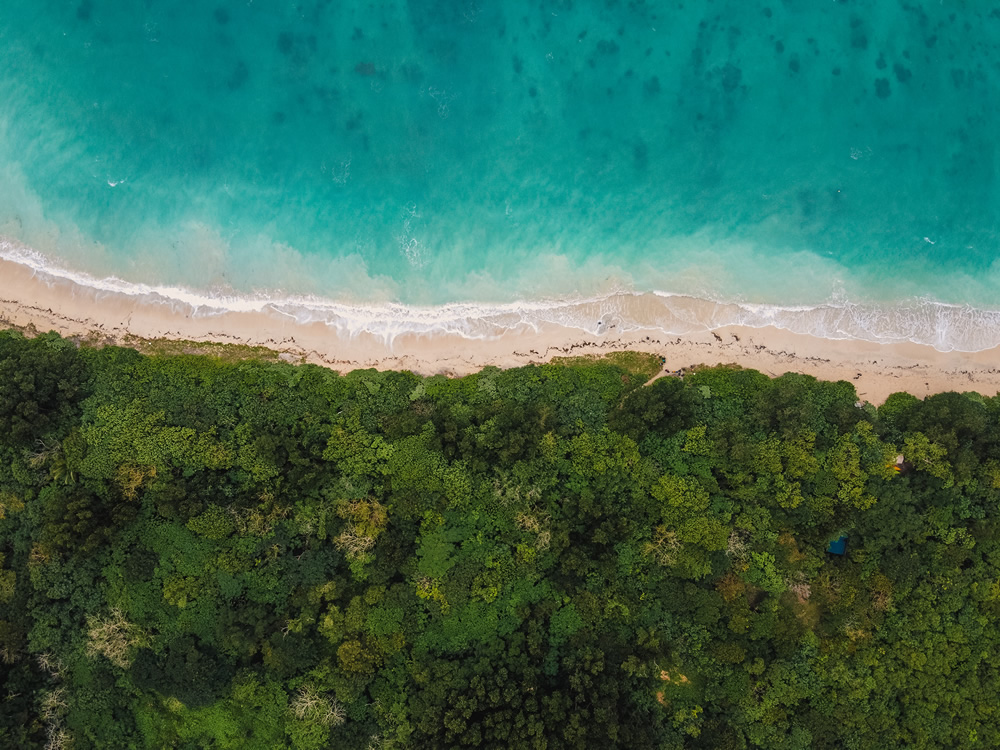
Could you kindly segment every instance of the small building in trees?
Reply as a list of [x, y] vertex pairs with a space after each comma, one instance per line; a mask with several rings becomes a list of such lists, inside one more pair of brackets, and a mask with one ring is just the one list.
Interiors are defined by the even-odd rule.
[[848, 537], [847, 533], [840, 533], [838, 538], [830, 541], [828, 545], [827, 552], [834, 555], [843, 556], [846, 552]]

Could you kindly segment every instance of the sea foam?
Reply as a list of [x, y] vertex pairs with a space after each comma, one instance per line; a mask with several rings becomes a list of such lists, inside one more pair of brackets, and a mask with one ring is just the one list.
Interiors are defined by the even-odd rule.
[[915, 298], [889, 304], [836, 299], [821, 304], [786, 306], [736, 300], [708, 299], [666, 291], [645, 292], [624, 288], [592, 296], [566, 296], [484, 304], [468, 301], [422, 306], [388, 302], [356, 304], [313, 296], [266, 294], [241, 294], [224, 290], [196, 290], [177, 286], [136, 283], [112, 276], [100, 278], [61, 266], [34, 250], [0, 238], [0, 258], [29, 267], [40, 281], [70, 283], [99, 294], [124, 295], [152, 305], [165, 305], [199, 318], [234, 312], [263, 312], [287, 316], [300, 324], [323, 323], [346, 338], [368, 333], [389, 342], [403, 334], [450, 334], [472, 339], [495, 339], [508, 332], [557, 325], [574, 332], [606, 335], [642, 331], [655, 335], [675, 336], [732, 326], [759, 328], [771, 326], [791, 332], [830, 339], [894, 343], [909, 342], [933, 347], [939, 351], [979, 352], [1000, 345], [1000, 311], [939, 302], [929, 298]]

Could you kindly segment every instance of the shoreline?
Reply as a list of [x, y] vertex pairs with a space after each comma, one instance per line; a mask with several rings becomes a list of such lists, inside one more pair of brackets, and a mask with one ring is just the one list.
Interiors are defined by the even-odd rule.
[[906, 391], [920, 397], [951, 390], [974, 391], [991, 396], [1000, 391], [1000, 346], [973, 352], [942, 352], [926, 344], [874, 342], [856, 339], [830, 339], [768, 326], [722, 325], [678, 334], [654, 327], [625, 331], [609, 325], [600, 333], [547, 321], [514, 323], [501, 334], [471, 337], [460, 332], [400, 332], [388, 337], [365, 332], [345, 334], [324, 321], [300, 322], [293, 315], [265, 304], [259, 309], [201, 312], [190, 304], [156, 295], [132, 295], [85, 285], [45, 273], [11, 260], [0, 259], [0, 326], [30, 328], [127, 346], [129, 339], [153, 339], [262, 346], [276, 351], [286, 360], [312, 363], [343, 371], [368, 368], [409, 370], [422, 375], [465, 375], [490, 365], [505, 368], [545, 362], [557, 357], [631, 350], [656, 353], [666, 358], [665, 370], [673, 371], [698, 365], [736, 364], [775, 376], [794, 371], [826, 380], [852, 380], [861, 400], [880, 405], [891, 392]]

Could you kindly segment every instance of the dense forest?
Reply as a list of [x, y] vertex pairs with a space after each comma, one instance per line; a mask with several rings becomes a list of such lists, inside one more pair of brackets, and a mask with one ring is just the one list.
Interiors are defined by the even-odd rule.
[[[30, 338], [5, 331], [0, 345], [0, 746], [23, 748], [768, 748], [1000, 747], [1000, 399], [951, 392], [923, 399], [897, 393], [878, 409], [859, 402], [852, 384], [789, 374], [776, 379], [739, 367], [701, 368], [647, 382], [662, 368], [659, 358], [635, 355], [482, 372], [461, 378], [368, 370], [341, 375], [320, 367], [215, 356], [145, 355], [128, 348], [80, 346], [51, 334]], [[843, 556], [827, 548], [846, 535]]]

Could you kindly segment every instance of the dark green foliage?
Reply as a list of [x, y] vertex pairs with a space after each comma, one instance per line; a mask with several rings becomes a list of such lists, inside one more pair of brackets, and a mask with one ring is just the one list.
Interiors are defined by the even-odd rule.
[[628, 436], [637, 441], [650, 431], [666, 438], [691, 425], [702, 398], [700, 391], [685, 386], [681, 380], [664, 376], [648, 386], [634, 391], [628, 395], [620, 407], [613, 412], [609, 420], [609, 427]]
[[230, 664], [220, 656], [214, 647], [197, 641], [188, 635], [174, 640], [166, 646], [164, 653], [158, 656], [148, 648], [139, 649], [130, 670], [131, 679], [137, 688], [157, 692], [164, 696], [174, 697], [190, 708], [198, 708], [209, 704], [219, 698], [233, 677], [234, 671]]
[[[65, 736], [77, 747], [751, 748], [988, 747], [1000, 746], [1000, 715], [993, 699], [1000, 684], [1000, 401], [971, 394], [895, 395], [877, 410], [859, 407], [853, 386], [793, 374], [774, 379], [737, 367], [705, 368], [646, 384], [650, 358], [582, 359], [453, 379], [369, 370], [341, 376], [318, 367], [191, 356], [143, 356], [127, 348], [80, 349], [52, 335], [31, 339], [0, 333], [0, 566], [0, 746], [40, 748]], [[827, 555], [827, 543], [843, 532], [850, 538], [846, 557]]]
[[0, 332], [0, 435], [4, 435], [4, 446], [17, 447], [30, 445], [36, 440], [68, 424], [88, 377], [87, 369], [82, 357], [74, 345], [53, 334], [48, 334], [27, 340], [13, 332]]

